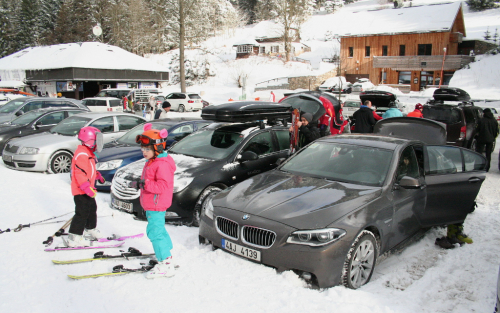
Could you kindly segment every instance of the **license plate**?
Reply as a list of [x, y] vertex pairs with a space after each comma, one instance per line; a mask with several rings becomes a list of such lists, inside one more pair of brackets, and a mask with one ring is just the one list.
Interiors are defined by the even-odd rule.
[[224, 239], [222, 239], [222, 247], [227, 250], [235, 254], [257, 261], [261, 262], [261, 255], [260, 251], [259, 251], [249, 248], [236, 244]]
[[11, 155], [5, 155], [4, 153], [3, 157], [2, 155], [3, 161], [8, 162], [12, 162], [13, 158]]
[[132, 213], [133, 211], [133, 204], [131, 203], [122, 202], [122, 201], [112, 198], [112, 204], [119, 209], [127, 212]]

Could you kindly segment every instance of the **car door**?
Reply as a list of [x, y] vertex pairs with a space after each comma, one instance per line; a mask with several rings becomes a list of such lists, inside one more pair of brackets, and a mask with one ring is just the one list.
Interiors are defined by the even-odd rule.
[[115, 131], [115, 125], [114, 118], [113, 116], [110, 116], [106, 117], [100, 118], [92, 122], [89, 126], [92, 126], [97, 128], [101, 131], [103, 135], [103, 139], [104, 143], [107, 143], [112, 141], [118, 138], [120, 133], [116, 132]]
[[427, 187], [427, 201], [424, 213], [420, 217], [423, 226], [427, 226], [442, 225], [462, 222], [473, 209], [475, 204], [475, 199], [486, 176], [485, 168], [486, 164], [485, 157], [470, 150], [457, 147], [447, 146], [428, 146], [424, 149], [425, 153], [425, 179]]
[[238, 165], [232, 168], [233, 173], [231, 175], [233, 179], [233, 183], [238, 183], [248, 178], [276, 167], [276, 161], [279, 157], [279, 153], [277, 153], [275, 145], [273, 143], [273, 138], [270, 130], [266, 130], [250, 137], [239, 151], [237, 158], [246, 151], [251, 151], [257, 154], [258, 159], [249, 161], [242, 162], [234, 161], [239, 163]]
[[38, 119], [39, 120], [34, 121], [32, 129], [33, 129], [33, 133], [36, 133], [46, 131], [60, 122], [64, 119], [65, 119], [65, 112], [63, 111], [57, 111], [59, 112], [55, 112], [47, 114]]
[[[392, 193], [393, 215], [392, 232], [392, 236], [388, 236], [388, 245], [391, 248], [409, 237], [420, 229], [420, 223], [418, 219], [419, 213], [424, 210], [426, 202], [426, 191], [423, 174], [418, 163], [417, 155], [414, 146], [407, 146], [399, 156], [397, 169], [394, 175]], [[398, 185], [400, 181], [405, 176], [418, 179], [422, 188], [404, 188]]]

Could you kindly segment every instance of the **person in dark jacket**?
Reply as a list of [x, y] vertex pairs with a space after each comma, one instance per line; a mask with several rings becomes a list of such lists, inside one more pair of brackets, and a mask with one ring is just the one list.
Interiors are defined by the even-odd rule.
[[490, 109], [486, 108], [488, 109], [484, 109], [484, 115], [479, 121], [478, 126], [478, 135], [477, 139], [476, 150], [479, 154], [484, 152], [487, 159], [486, 171], [489, 171], [491, 159], [491, 155], [494, 143], [499, 133], [499, 127], [498, 123], [495, 119]]
[[[301, 120], [297, 124], [299, 128], [299, 136], [298, 149], [300, 149], [308, 144], [313, 141], [321, 137], [320, 134], [319, 129], [312, 121], [313, 117], [311, 113], [305, 113], [301, 116]], [[290, 127], [289, 131], [292, 132], [292, 127]]]
[[371, 101], [366, 100], [362, 106], [361, 104], [360, 109], [358, 109], [353, 115], [354, 126], [353, 133], [373, 133], [373, 128], [376, 122], [371, 107]]

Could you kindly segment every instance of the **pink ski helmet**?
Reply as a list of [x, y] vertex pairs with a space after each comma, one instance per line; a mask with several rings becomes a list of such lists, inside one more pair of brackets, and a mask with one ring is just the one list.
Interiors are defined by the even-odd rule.
[[79, 131], [78, 138], [81, 142], [81, 143], [89, 148], [93, 151], [101, 152], [103, 145], [103, 139], [102, 134], [100, 130], [96, 128], [91, 126], [86, 126], [88, 127], [84, 127]]

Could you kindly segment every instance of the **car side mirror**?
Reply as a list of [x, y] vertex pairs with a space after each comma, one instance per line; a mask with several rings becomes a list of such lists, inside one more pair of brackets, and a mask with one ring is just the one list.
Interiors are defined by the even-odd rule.
[[35, 129], [37, 129], [41, 127], [42, 125], [41, 121], [37, 121], [34, 126]]
[[399, 186], [406, 189], [419, 189], [421, 186], [418, 179], [407, 176], [405, 176], [401, 178], [399, 182]]
[[15, 114], [16, 116], [20, 116], [24, 114], [25, 113], [21, 110], [17, 111]]
[[275, 163], [276, 166], [278, 166], [282, 164], [286, 159], [287, 158], [278, 158]]
[[248, 161], [253, 161], [258, 159], [258, 155], [255, 152], [251, 151], [246, 151], [242, 153], [238, 159], [238, 160], [240, 163]]

